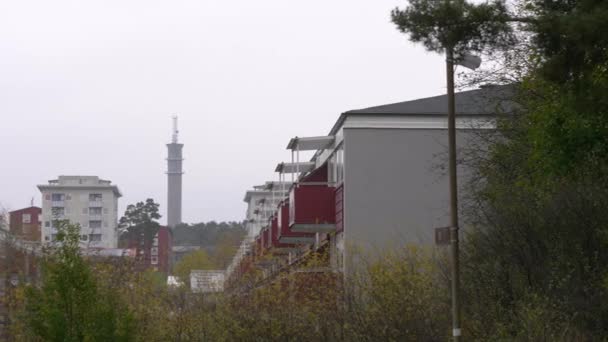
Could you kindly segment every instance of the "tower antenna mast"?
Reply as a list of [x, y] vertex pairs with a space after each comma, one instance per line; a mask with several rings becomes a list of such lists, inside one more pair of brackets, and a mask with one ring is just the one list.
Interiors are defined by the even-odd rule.
[[178, 141], [178, 132], [179, 134], [178, 127], [178, 119], [177, 115], [175, 115], [171, 118], [173, 119], [173, 126], [172, 139], [172, 143], [177, 143]]

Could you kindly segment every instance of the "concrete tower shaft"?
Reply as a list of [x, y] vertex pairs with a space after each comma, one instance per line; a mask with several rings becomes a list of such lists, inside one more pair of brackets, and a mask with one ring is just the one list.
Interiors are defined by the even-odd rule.
[[182, 152], [183, 144], [178, 143], [177, 117], [173, 117], [173, 125], [172, 142], [166, 145], [168, 149], [167, 168], [168, 183], [167, 202], [167, 224], [169, 227], [173, 227], [182, 222], [182, 178], [183, 172], [182, 167], [183, 161]]

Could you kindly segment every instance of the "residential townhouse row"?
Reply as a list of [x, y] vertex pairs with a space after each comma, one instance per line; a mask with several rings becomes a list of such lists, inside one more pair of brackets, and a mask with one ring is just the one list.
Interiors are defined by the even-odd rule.
[[[226, 273], [228, 287], [253, 269], [263, 270], [265, 279], [300, 263], [301, 259], [313, 252], [321, 251], [328, 254], [328, 271], [346, 274], [363, 260], [354, 254], [376, 255], [385, 250], [409, 244], [433, 245], [435, 228], [449, 226], [449, 199], [447, 169], [447, 96], [432, 97], [348, 111], [341, 114], [327, 135], [311, 137], [294, 137], [286, 144], [292, 155], [291, 161], [279, 163], [275, 168], [277, 180], [263, 183], [246, 192], [244, 200], [247, 204], [246, 220], [249, 234]], [[497, 116], [512, 113], [517, 109], [512, 86], [491, 85], [456, 93], [457, 141], [460, 152], [479, 144], [480, 132], [495, 129]], [[461, 186], [465, 184], [470, 170], [463, 164], [458, 169]], [[300, 152], [313, 151], [314, 155], [310, 160], [300, 160]]]

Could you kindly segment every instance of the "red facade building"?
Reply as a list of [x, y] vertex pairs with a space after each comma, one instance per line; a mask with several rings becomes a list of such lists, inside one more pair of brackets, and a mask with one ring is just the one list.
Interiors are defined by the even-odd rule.
[[38, 207], [32, 206], [27, 208], [16, 210], [9, 213], [10, 218], [9, 221], [10, 232], [16, 237], [22, 240], [40, 242], [41, 240], [41, 219], [42, 209]]
[[157, 233], [151, 242], [146, 242], [143, 249], [138, 248], [139, 243], [135, 238], [131, 238], [129, 241], [128, 247], [136, 250], [136, 259], [138, 259], [139, 266], [143, 269], [150, 269], [161, 272], [165, 274], [170, 274], [172, 267], [172, 256], [173, 238], [171, 229], [165, 226], [160, 226]]

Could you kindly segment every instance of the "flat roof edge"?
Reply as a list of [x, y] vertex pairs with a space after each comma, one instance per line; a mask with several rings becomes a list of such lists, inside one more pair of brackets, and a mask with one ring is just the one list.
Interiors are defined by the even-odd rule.
[[37, 187], [40, 191], [47, 190], [58, 190], [69, 189], [84, 190], [88, 189], [97, 190], [102, 190], [104, 189], [108, 190], [112, 190], [118, 197], [122, 197], [122, 193], [116, 185], [106, 186], [108, 185], [75, 185], [77, 186], [69, 185], [37, 185]]

